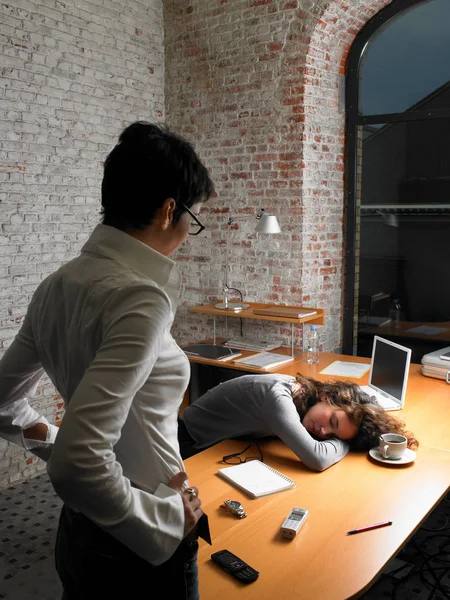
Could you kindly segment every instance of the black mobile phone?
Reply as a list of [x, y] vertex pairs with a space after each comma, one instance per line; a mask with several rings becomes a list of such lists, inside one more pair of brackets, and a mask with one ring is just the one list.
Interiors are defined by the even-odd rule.
[[254, 569], [234, 554], [227, 550], [222, 550], [212, 554], [210, 558], [228, 573], [243, 583], [250, 583], [256, 580], [260, 573]]
[[438, 357], [443, 360], [450, 361], [450, 352], [447, 352], [443, 354]]

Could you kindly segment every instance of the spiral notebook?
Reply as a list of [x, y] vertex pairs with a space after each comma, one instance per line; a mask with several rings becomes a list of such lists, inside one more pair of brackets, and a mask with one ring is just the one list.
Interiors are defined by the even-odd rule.
[[253, 498], [264, 496], [295, 487], [295, 482], [283, 474], [257, 459], [247, 462], [220, 469], [219, 468], [218, 475], [237, 487]]

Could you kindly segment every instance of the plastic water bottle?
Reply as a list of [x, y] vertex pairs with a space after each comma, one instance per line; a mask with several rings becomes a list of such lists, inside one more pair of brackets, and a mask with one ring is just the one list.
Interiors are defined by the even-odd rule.
[[318, 363], [319, 361], [319, 342], [317, 326], [315, 325], [311, 325], [307, 340], [307, 362], [311, 364]]
[[394, 328], [398, 328], [400, 326], [401, 314], [401, 307], [400, 302], [398, 298], [394, 298], [392, 304], [391, 312], [391, 316]]

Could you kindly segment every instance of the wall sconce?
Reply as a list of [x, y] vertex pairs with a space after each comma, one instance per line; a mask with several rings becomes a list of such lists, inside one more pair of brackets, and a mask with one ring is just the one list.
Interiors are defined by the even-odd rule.
[[[246, 308], [248, 308], [249, 304], [233, 302], [230, 302], [228, 297], [229, 291], [234, 290], [240, 292], [237, 288], [231, 288], [228, 284], [229, 250], [229, 242], [231, 226], [236, 220], [250, 219], [253, 216], [247, 215], [229, 217], [227, 224], [226, 251], [225, 274], [225, 282], [223, 288], [223, 301], [215, 305], [216, 308], [238, 312]], [[262, 208], [259, 213], [255, 215], [257, 222], [254, 232], [261, 233], [273, 234], [281, 232], [277, 217], [269, 214]]]

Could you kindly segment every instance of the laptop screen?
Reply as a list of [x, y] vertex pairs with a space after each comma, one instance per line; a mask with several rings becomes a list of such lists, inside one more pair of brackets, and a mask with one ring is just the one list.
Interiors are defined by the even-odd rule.
[[402, 401], [403, 394], [406, 383], [411, 353], [410, 349], [399, 345], [379, 337], [375, 335], [374, 342], [370, 383], [371, 385], [388, 394], [400, 402]]

